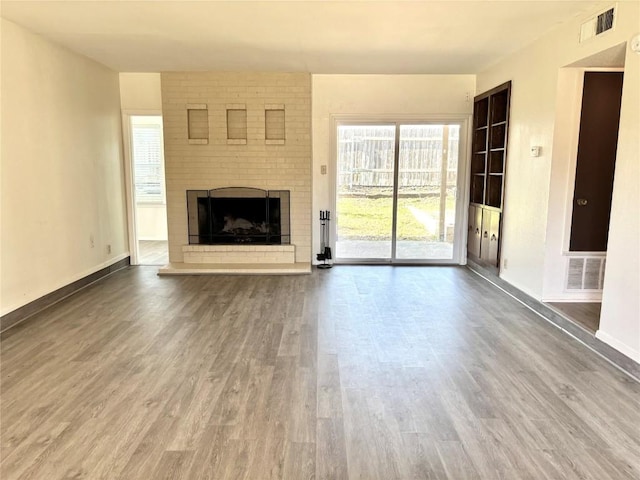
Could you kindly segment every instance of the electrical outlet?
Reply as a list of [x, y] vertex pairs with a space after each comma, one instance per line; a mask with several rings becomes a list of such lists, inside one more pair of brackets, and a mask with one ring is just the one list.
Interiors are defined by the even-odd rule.
[[505, 258], [503, 261], [503, 269], [506, 270], [508, 266], [508, 260]]
[[321, 165], [321, 173], [322, 175], [326, 175], [327, 173], [327, 166], [325, 165]]
[[91, 234], [89, 240], [90, 244], [90, 248], [94, 248], [95, 247], [95, 243], [93, 234]]
[[111, 254], [112, 248], [110, 244], [109, 243], [106, 247], [107, 251], [107, 254]]

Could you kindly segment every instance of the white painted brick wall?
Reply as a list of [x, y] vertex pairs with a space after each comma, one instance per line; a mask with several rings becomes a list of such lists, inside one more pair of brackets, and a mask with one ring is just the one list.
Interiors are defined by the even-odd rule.
[[[168, 72], [161, 75], [162, 88], [169, 240], [170, 262], [184, 262], [182, 246], [188, 243], [187, 230], [186, 190], [193, 189], [205, 190], [231, 186], [239, 186], [291, 191], [291, 242], [295, 247], [296, 262], [311, 262], [311, 76], [305, 73]], [[209, 117], [209, 139], [206, 145], [190, 145], [187, 136], [187, 104], [206, 104]], [[241, 145], [229, 144], [227, 139], [226, 112], [229, 105], [244, 105], [247, 112], [247, 142]], [[266, 107], [285, 106], [285, 144], [268, 144], [265, 140], [265, 109]]]
[[221, 245], [187, 245], [182, 247], [184, 263], [195, 264], [246, 263], [258, 264], [262, 263], [277, 264], [290, 264], [295, 263], [295, 245], [231, 245], [227, 246]]

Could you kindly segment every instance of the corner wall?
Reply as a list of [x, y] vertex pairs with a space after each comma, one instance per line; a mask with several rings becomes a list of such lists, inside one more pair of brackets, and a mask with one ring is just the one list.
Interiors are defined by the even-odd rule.
[[[581, 44], [577, 41], [581, 23], [590, 15], [579, 17], [559, 27], [534, 43], [478, 75], [478, 92], [485, 91], [508, 80], [512, 80], [511, 110], [502, 245], [502, 259], [508, 259], [508, 268], [500, 271], [503, 279], [537, 299], [541, 300], [546, 286], [554, 282], [554, 265], [563, 254], [564, 236], [547, 233], [559, 230], [556, 224], [549, 226], [550, 212], [566, 212], [565, 185], [552, 184], [551, 171], [567, 171], [571, 162], [565, 151], [553, 151], [560, 69], [627, 41], [640, 31], [638, 2], [618, 2], [616, 24], [613, 30]], [[625, 52], [625, 70], [618, 146], [600, 327], [597, 336], [635, 361], [640, 361], [640, 251], [638, 205], [638, 186], [640, 182], [638, 132], [640, 128], [638, 109], [640, 102], [640, 56], [626, 47]], [[532, 145], [542, 146], [542, 155], [537, 158], [529, 157], [529, 150]]]
[[[311, 76], [305, 73], [257, 73], [171, 72], [162, 74], [162, 87], [169, 238], [170, 262], [183, 262], [182, 245], [188, 245], [186, 191], [191, 189], [204, 190], [231, 186], [278, 190], [291, 190], [291, 242], [296, 248], [296, 262], [310, 262], [311, 226], [310, 222], [311, 194]], [[209, 135], [208, 144], [188, 144], [187, 104], [207, 104]], [[265, 144], [265, 105], [285, 105], [285, 140], [283, 144]], [[247, 114], [247, 144], [234, 144], [237, 140], [227, 141], [226, 108], [233, 105], [245, 105]]]
[[132, 72], [123, 72], [119, 74], [121, 107], [123, 111], [135, 111], [139, 114], [145, 110], [154, 112], [161, 111], [162, 107], [161, 84], [161, 77], [160, 73]]
[[1, 193], [1, 314], [5, 314], [128, 256], [123, 170], [118, 74], [99, 64], [51, 43], [13, 23], [1, 19], [2, 92]]

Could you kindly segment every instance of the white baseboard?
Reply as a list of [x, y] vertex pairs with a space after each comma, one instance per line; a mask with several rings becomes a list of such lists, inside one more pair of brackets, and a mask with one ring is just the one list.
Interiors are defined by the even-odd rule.
[[565, 295], [546, 295], [542, 297], [542, 301], [547, 303], [552, 302], [576, 302], [595, 303], [602, 302], [602, 291], [597, 292], [583, 292], [569, 293]]
[[596, 337], [605, 343], [609, 345], [631, 359], [640, 364], [640, 352], [632, 348], [618, 340], [613, 337], [599, 329], [596, 333]]
[[602, 299], [602, 294], [594, 295], [583, 294], [581, 295], [573, 295], [569, 297], [565, 296], [547, 296], [543, 297], [541, 301], [547, 303], [601, 303]]

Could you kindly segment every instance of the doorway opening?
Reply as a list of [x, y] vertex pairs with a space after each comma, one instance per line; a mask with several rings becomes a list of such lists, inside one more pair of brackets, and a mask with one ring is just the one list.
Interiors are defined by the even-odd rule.
[[566, 202], [563, 206], [564, 214], [551, 216], [550, 221], [556, 224], [564, 217], [563, 228], [554, 231], [561, 233], [562, 250], [557, 254], [549, 252], [546, 260], [549, 266], [545, 283], [546, 303], [558, 313], [595, 335], [599, 328], [602, 294], [604, 284], [609, 226], [623, 81], [626, 44], [621, 44], [567, 66], [561, 73], [563, 90], [559, 92], [558, 115], [562, 115], [555, 126], [563, 131], [556, 131], [558, 158], [571, 158], [566, 173]]
[[131, 235], [132, 264], [143, 265], [164, 265], [168, 263], [168, 239], [166, 198], [164, 168], [162, 115], [130, 115], [128, 124], [129, 128], [129, 148], [131, 180], [130, 184], [131, 197], [130, 206], [132, 221], [130, 221]]
[[336, 263], [458, 263], [460, 256], [460, 237], [456, 222], [460, 205], [458, 197], [460, 178], [459, 171], [463, 163], [464, 121], [424, 123], [420, 122], [350, 123], [338, 123], [336, 131], [337, 163], [336, 174]]

